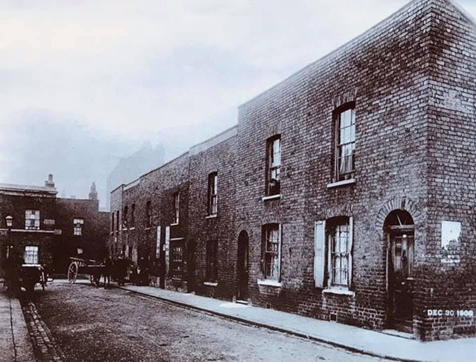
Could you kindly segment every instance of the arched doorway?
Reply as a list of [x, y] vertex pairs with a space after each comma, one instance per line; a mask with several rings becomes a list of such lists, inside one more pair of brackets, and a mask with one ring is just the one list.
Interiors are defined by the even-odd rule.
[[414, 286], [413, 279], [414, 247], [414, 224], [412, 216], [406, 211], [402, 210], [393, 210], [387, 217], [384, 224], [384, 227], [387, 240], [387, 283], [388, 297], [387, 320], [388, 327], [394, 329], [404, 332], [413, 333], [413, 290]]
[[238, 240], [237, 268], [237, 299], [240, 300], [247, 301], [248, 297], [248, 288], [249, 266], [249, 239], [248, 235], [246, 231], [242, 231], [239, 235]]

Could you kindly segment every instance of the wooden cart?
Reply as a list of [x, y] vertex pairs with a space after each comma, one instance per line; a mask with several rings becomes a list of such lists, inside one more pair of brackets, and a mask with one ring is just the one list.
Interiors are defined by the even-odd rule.
[[93, 260], [86, 260], [79, 258], [71, 257], [71, 262], [68, 269], [67, 275], [69, 283], [74, 284], [80, 274], [87, 275], [89, 276], [89, 279], [92, 285], [99, 286], [101, 275], [103, 275], [105, 270], [105, 265], [100, 262]]

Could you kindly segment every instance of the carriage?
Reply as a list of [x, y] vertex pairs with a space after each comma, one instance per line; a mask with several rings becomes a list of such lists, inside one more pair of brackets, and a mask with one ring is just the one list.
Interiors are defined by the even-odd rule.
[[98, 287], [100, 282], [101, 275], [104, 275], [106, 267], [104, 264], [95, 260], [86, 260], [81, 258], [71, 257], [71, 262], [68, 268], [67, 276], [69, 283], [73, 284], [77, 281], [78, 275], [88, 275], [90, 280], [91, 284]]

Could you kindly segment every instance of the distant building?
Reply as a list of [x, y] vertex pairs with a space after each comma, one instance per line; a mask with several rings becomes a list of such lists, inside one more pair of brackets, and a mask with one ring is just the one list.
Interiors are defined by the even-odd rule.
[[[80, 255], [91, 260], [105, 257], [105, 244], [108, 232], [108, 212], [99, 212], [99, 203], [95, 189], [95, 184], [92, 185], [89, 200], [57, 198], [57, 191], [51, 174], [43, 186], [28, 186], [12, 184], [0, 184], [0, 277], [3, 276], [3, 267], [7, 254], [17, 253], [24, 257], [25, 263], [32, 264], [46, 264], [50, 272], [61, 273], [66, 272], [70, 257]], [[10, 229], [7, 225], [6, 217], [11, 217], [13, 224]]]
[[164, 146], [159, 145], [152, 147], [150, 143], [144, 143], [144, 145], [136, 152], [129, 156], [120, 159], [116, 166], [107, 178], [107, 197], [106, 204], [108, 209], [110, 205], [110, 192], [121, 185], [129, 183], [143, 174], [164, 164]]

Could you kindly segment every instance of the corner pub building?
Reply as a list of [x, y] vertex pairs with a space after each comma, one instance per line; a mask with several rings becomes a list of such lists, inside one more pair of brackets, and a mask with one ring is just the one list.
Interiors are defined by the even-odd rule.
[[197, 146], [167, 164], [112, 192], [110, 251], [116, 255], [126, 252], [135, 260], [143, 256], [155, 264], [160, 287], [172, 288], [217, 298], [243, 300], [254, 305], [277, 309], [306, 316], [378, 330], [393, 329], [413, 334], [416, 339], [429, 340], [475, 336], [476, 327], [473, 315], [476, 306], [476, 234], [475, 217], [476, 187], [475, 66], [476, 36], [475, 23], [456, 4], [448, 0], [416, 0], [358, 37], [241, 106], [237, 126]]

